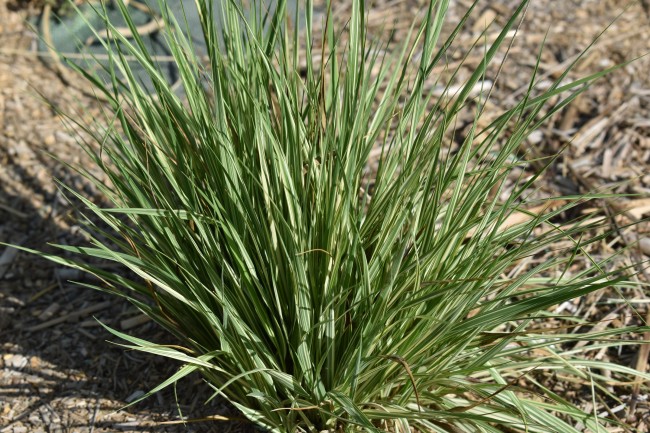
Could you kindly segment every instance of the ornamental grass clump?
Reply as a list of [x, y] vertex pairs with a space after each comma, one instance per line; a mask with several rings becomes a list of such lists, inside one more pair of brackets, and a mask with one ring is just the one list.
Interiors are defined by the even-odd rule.
[[[527, 135], [607, 71], [569, 83], [566, 71], [546, 90], [536, 90], [534, 75], [527, 95], [485, 127], [479, 127], [490, 91], [484, 75], [526, 8], [524, 0], [489, 45], [476, 44], [483, 58], [457, 92], [432, 73], [441, 67], [471, 9], [445, 40], [441, 36], [448, 0], [431, 1], [403, 47], [393, 47], [367, 37], [364, 2], [355, 0], [346, 26], [336, 28], [330, 5], [319, 15], [310, 0], [293, 10], [280, 0], [269, 8], [257, 0], [247, 9], [235, 0], [196, 0], [207, 50], [207, 62], [197, 54], [182, 17], [174, 17], [160, 1], [165, 38], [179, 72], [179, 86], [169, 83], [144, 44], [122, 1], [117, 2], [133, 35], [131, 39], [107, 22], [109, 36], [97, 34], [109, 53], [108, 81], [82, 71], [108, 102], [109, 127], [85, 127], [100, 147], [85, 146], [110, 181], [106, 185], [82, 169], [113, 204], [103, 208], [71, 190], [87, 207], [91, 247], [61, 246], [62, 250], [115, 262], [131, 272], [117, 274], [59, 257], [49, 258], [91, 272], [104, 281], [96, 287], [126, 298], [182, 343], [149, 342], [110, 329], [131, 348], [180, 361], [180, 370], [151, 393], [198, 371], [217, 397], [225, 398], [256, 424], [275, 432], [336, 430], [462, 432], [556, 432], [600, 431], [611, 421], [597, 413], [586, 413], [539, 381], [539, 370], [574, 378], [605, 398], [611, 397], [596, 362], [580, 355], [613, 344], [611, 338], [630, 329], [600, 331], [579, 335], [595, 344], [571, 350], [571, 328], [539, 333], [537, 325], [551, 307], [602, 288], [624, 285], [625, 272], [615, 270], [608, 259], [589, 257], [584, 247], [599, 240], [581, 236], [596, 225], [584, 216], [572, 223], [565, 220], [568, 210], [591, 197], [565, 197], [556, 201], [533, 199], [537, 175], [521, 177], [509, 194], [503, 193], [510, 172], [528, 167], [522, 148]], [[511, 272], [514, 265], [567, 239], [553, 261], [533, 262], [521, 272]], [[475, 121], [460, 140], [452, 138], [458, 112], [473, 109]], [[635, 371], [608, 363], [608, 368], [620, 381], [630, 380]], [[586, 257], [590, 266], [568, 270], [578, 257]], [[146, 73], [146, 81], [132, 72], [133, 58]], [[527, 213], [526, 209], [548, 203], [548, 210]], [[379, 155], [376, 166], [369, 170], [370, 155]], [[447, 90], [442, 98], [434, 90], [442, 85]]]

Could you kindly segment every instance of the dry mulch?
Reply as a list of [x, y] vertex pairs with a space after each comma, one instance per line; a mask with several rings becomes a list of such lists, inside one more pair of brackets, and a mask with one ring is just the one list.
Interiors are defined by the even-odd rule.
[[[179, 412], [192, 419], [217, 414], [235, 418], [238, 414], [220, 401], [203, 406], [209, 392], [198, 377], [180, 383], [177, 398], [172, 389], [120, 412], [119, 408], [173, 373], [178, 365], [105, 343], [113, 338], [96, 321], [157, 341], [168, 341], [165, 334], [140, 316], [129, 304], [67, 282], [86, 278], [38, 257], [0, 247], [0, 432], [159, 432], [248, 430], [251, 426], [236, 422], [193, 422], [186, 425], [163, 423], [179, 419]], [[102, 198], [64, 163], [88, 165], [90, 160], [79, 150], [74, 133], [65, 127], [53, 107], [78, 114], [83, 122], [100, 116], [101, 105], [65, 82], [34, 53], [34, 38], [24, 23], [28, 9], [0, 0], [0, 240], [54, 253], [45, 243], [83, 244], [84, 239], [72, 216], [75, 208], [57, 191], [53, 176], [97, 201]], [[582, 193], [600, 189], [633, 196], [615, 201], [595, 202], [602, 215], [608, 215], [615, 234], [589, 252], [598, 256], [621, 252], [616, 265], [632, 264], [650, 258], [650, 228], [647, 223], [630, 225], [650, 214], [650, 60], [646, 56], [610, 74], [531, 136], [525, 150], [536, 156], [545, 156], [569, 146], [541, 180], [540, 191], [547, 193]], [[487, 117], [511, 106], [527, 87], [541, 42], [547, 37], [537, 74], [551, 80], [621, 12], [620, 17], [571, 75], [572, 79], [650, 52], [650, 20], [642, 2], [622, 11], [618, 1], [613, 0], [533, 1], [494, 87]], [[620, 294], [605, 292], [559, 307], [609, 327], [642, 323], [649, 314], [647, 284], [623, 292], [630, 305], [620, 303]], [[415, 0], [378, 1], [369, 12], [369, 24], [373, 33], [396, 28], [393, 39], [402, 40], [409, 23], [424, 2]], [[488, 1], [482, 3], [458, 39], [459, 50], [450, 54], [449, 65], [454, 66], [483, 30], [486, 22], [503, 23], [517, 1]], [[648, 432], [648, 396], [641, 387], [627, 386], [616, 390], [624, 404], [614, 407], [599, 401], [598, 412], [607, 411], [634, 424], [639, 432]], [[647, 371], [648, 344], [613, 352], [598, 353], [593, 356]], [[547, 384], [571, 398], [581, 398], [562, 383], [548, 377]], [[469, 1], [457, 0], [452, 7], [450, 23], [458, 19]], [[335, 16], [346, 16], [349, 2], [339, 2]], [[640, 268], [639, 282], [648, 283], [648, 275]], [[481, 57], [470, 55], [467, 65], [477, 64]], [[462, 67], [458, 78], [466, 77], [471, 69]], [[497, 30], [487, 30], [488, 42]], [[39, 94], [50, 102], [51, 107], [41, 101]]]

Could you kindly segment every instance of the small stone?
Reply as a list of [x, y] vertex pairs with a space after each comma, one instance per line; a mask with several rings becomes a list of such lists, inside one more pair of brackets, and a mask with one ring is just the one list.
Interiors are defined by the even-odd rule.
[[55, 303], [50, 304], [45, 310], [38, 315], [39, 320], [44, 321], [50, 319], [53, 315], [57, 313], [60, 308], [60, 306], [58, 303], [54, 302]]
[[80, 270], [71, 268], [57, 268], [55, 271], [55, 276], [60, 279], [65, 281], [72, 280], [77, 280], [82, 277], [82, 273]]
[[47, 170], [43, 168], [38, 170], [35, 177], [39, 182], [42, 185], [46, 184], [49, 180], [51, 180], [52, 176]]
[[39, 358], [35, 356], [31, 356], [29, 360], [30, 368], [35, 370], [40, 368], [42, 363], [41, 362], [40, 358]]
[[544, 138], [544, 133], [540, 130], [533, 130], [528, 136], [528, 141], [533, 144], [538, 144], [542, 142]]
[[6, 247], [0, 256], [0, 278], [2, 278], [8, 270], [11, 265], [15, 259], [19, 251], [17, 248], [11, 247]]
[[7, 302], [14, 304], [18, 306], [23, 307], [26, 305], [25, 302], [18, 298], [10, 295], [6, 299]]
[[136, 400], [141, 397], [145, 394], [145, 392], [141, 390], [137, 390], [134, 392], [126, 398], [126, 402], [129, 403], [130, 403]]
[[28, 359], [25, 357], [19, 354], [13, 354], [6, 358], [5, 356], [5, 365], [10, 368], [19, 369], [21, 369], [25, 367], [28, 363]]
[[[77, 143], [74, 137], [73, 137], [69, 134], [62, 131], [56, 131], [55, 133], [55, 137], [54, 137], [57, 142], [67, 144], [75, 144]], [[76, 159], [77, 159], [78, 162], [78, 156]]]
[[35, 154], [24, 140], [20, 140], [16, 145], [9, 148], [9, 153], [14, 156], [17, 156], [24, 159], [31, 160], [36, 158]]
[[639, 241], [639, 246], [643, 254], [649, 257], [650, 257], [650, 238], [646, 237], [645, 238], [641, 238]]
[[472, 29], [474, 33], [480, 33], [484, 31], [493, 24], [497, 16], [497, 12], [491, 8], [487, 8], [483, 13], [476, 21], [473, 26]]

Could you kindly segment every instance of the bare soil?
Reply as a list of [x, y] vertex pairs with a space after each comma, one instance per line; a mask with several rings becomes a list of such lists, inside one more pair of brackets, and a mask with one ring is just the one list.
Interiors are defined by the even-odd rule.
[[[165, 333], [141, 317], [129, 304], [68, 282], [87, 278], [38, 257], [0, 246], [0, 433], [41, 432], [196, 432], [253, 430], [251, 425], [238, 420], [238, 413], [218, 399], [204, 406], [210, 392], [197, 376], [178, 385], [177, 396], [172, 388], [125, 410], [118, 409], [174, 372], [178, 365], [107, 343], [115, 340], [96, 321], [157, 341], [169, 341]], [[0, 0], [0, 241], [54, 253], [47, 243], [84, 244], [84, 238], [74, 217], [74, 205], [65, 200], [52, 178], [58, 179], [100, 202], [101, 196], [66, 165], [90, 167], [90, 161], [76, 142], [84, 134], [64, 124], [58, 110], [77, 113], [82, 124], [101, 116], [101, 104], [83, 92], [80, 83], [72, 83], [36, 53], [35, 37], [24, 21], [31, 15], [41, 13], [38, 3]], [[614, 234], [589, 252], [598, 256], [619, 253], [615, 266], [631, 265], [650, 258], [650, 226], [646, 223], [632, 224], [650, 215], [650, 57], [645, 56], [612, 73], [533, 133], [524, 150], [537, 157], [548, 156], [567, 146], [538, 185], [544, 193], [583, 193], [600, 190], [634, 195], [616, 200], [605, 200], [593, 203], [609, 220]], [[645, 2], [634, 3], [624, 10], [617, 0], [533, 1], [495, 84], [486, 120], [512, 105], [525, 92], [542, 42], [546, 39], [537, 74], [552, 81], [608, 25], [621, 14], [569, 78], [579, 77], [650, 52], [650, 20]], [[570, 310], [607, 328], [647, 322], [649, 315], [648, 274], [639, 266], [638, 285], [622, 294], [605, 291], [557, 308]], [[605, 401], [596, 401], [596, 410], [629, 421], [639, 433], [650, 431], [647, 386], [611, 383], [623, 403], [615, 406]], [[510, 14], [517, 1], [483, 1], [459, 37], [459, 50], [449, 54], [452, 68], [492, 20], [498, 25], [485, 33], [488, 43]], [[392, 37], [399, 41], [424, 2], [415, 0], [377, 0], [369, 12], [369, 25], [374, 32], [396, 30]], [[649, 345], [643, 344], [589, 355], [648, 372]], [[583, 397], [559, 379], [548, 377], [545, 384], [575, 400]], [[470, 0], [455, 0], [449, 21], [459, 20]], [[466, 76], [480, 58], [470, 56], [458, 77]], [[336, 3], [336, 16], [345, 17], [350, 1]], [[232, 420], [228, 422], [202, 419], [215, 414]], [[629, 335], [631, 339], [650, 340], [650, 335]], [[591, 400], [580, 402], [585, 409], [594, 410]], [[180, 424], [181, 415], [194, 421]]]

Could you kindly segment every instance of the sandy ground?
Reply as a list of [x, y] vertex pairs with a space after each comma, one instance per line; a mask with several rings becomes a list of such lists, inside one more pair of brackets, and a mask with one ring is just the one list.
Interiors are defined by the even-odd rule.
[[[155, 341], [168, 341], [164, 333], [140, 317], [130, 305], [72, 284], [67, 280], [85, 278], [37, 257], [0, 248], [0, 432], [173, 432], [244, 431], [252, 428], [244, 422], [202, 421], [172, 425], [181, 415], [195, 419], [217, 414], [236, 419], [238, 414], [218, 399], [206, 406], [202, 404], [210, 393], [197, 376], [178, 385], [177, 398], [172, 389], [124, 411], [118, 409], [174, 372], [178, 366], [163, 360], [124, 350], [105, 341], [113, 339], [94, 319]], [[65, 80], [36, 55], [34, 38], [24, 22], [27, 14], [40, 12], [0, 0], [0, 240], [52, 252], [47, 243], [83, 244], [84, 240], [72, 216], [75, 208], [58, 193], [53, 176], [98, 201], [101, 197], [64, 164], [88, 165], [88, 158], [78, 149], [76, 133], [65, 127], [55, 109], [77, 113], [83, 123], [100, 115], [101, 105], [80, 91], [80, 85]], [[600, 188], [637, 195], [616, 201], [596, 202], [602, 212], [611, 216], [611, 227], [616, 233], [591, 253], [608, 254], [630, 247], [620, 256], [620, 266], [648, 259], [650, 255], [650, 229], [647, 224], [629, 226], [650, 214], [650, 58], [641, 58], [610, 75], [534, 133], [528, 143], [528, 150], [539, 156], [548, 155], [569, 144], [564, 156], [557, 160], [542, 180], [541, 190], [556, 193], [582, 193]], [[615, 0], [533, 1], [495, 87], [491, 104], [495, 114], [515, 101], [526, 88], [540, 46], [548, 29], [547, 45], [540, 61], [539, 74], [550, 81], [622, 11], [622, 15], [571, 76], [575, 78], [650, 52], [650, 20], [642, 3], [632, 5], [624, 12]], [[613, 298], [611, 293], [600, 293], [572, 304], [586, 319], [605, 320], [607, 326], [641, 323], [648, 313], [648, 287], [642, 285], [624, 294], [638, 314], [599, 301]], [[389, 16], [397, 41], [420, 6], [417, 1], [381, 1], [369, 11], [369, 26], [377, 31]], [[487, 1], [481, 3], [476, 14], [458, 40], [459, 47], [469, 47], [488, 21], [503, 24], [515, 1]], [[639, 432], [648, 431], [648, 395], [631, 386], [620, 389], [623, 408], [608, 408], [605, 401], [598, 410], [616, 409], [615, 416], [632, 421]], [[641, 345], [599, 355], [631, 367], [647, 370], [648, 345]], [[451, 14], [452, 22], [469, 2], [457, 0]], [[337, 3], [337, 16], [345, 16], [348, 2]], [[451, 55], [450, 63], [458, 61], [463, 49]], [[481, 58], [469, 56], [468, 67]], [[550, 383], [557, 390], [564, 389], [562, 383]], [[649, 281], [641, 271], [639, 281]], [[460, 78], [470, 69], [461, 68]], [[645, 250], [635, 246], [640, 239]]]

